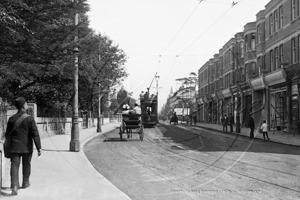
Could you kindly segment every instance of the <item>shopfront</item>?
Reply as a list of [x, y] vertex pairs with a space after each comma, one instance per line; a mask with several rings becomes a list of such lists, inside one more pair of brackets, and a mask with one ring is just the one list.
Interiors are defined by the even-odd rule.
[[289, 111], [289, 105], [288, 100], [290, 96], [287, 92], [288, 91], [288, 87], [287, 83], [286, 76], [284, 69], [280, 69], [278, 70], [270, 73], [265, 76], [265, 80], [266, 84], [268, 87], [270, 92], [269, 101], [270, 117], [269, 115], [270, 121], [270, 129], [274, 129], [280, 131], [288, 131], [290, 122], [289, 117], [290, 116]]
[[222, 93], [224, 98], [223, 103], [223, 115], [227, 114], [225, 115], [229, 116], [230, 112], [231, 114], [232, 109], [232, 105], [231, 101], [232, 95], [230, 88], [228, 88], [222, 91]]

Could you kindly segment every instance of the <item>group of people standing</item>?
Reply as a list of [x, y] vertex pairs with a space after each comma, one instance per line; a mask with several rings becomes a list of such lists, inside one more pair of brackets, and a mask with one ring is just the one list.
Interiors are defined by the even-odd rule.
[[231, 112], [229, 117], [228, 118], [226, 114], [224, 114], [224, 116], [222, 118], [223, 131], [228, 132], [227, 126], [229, 125], [230, 127], [230, 132], [234, 132], [233, 131], [234, 118], [232, 114]]
[[[229, 118], [225, 113], [224, 115], [221, 120], [222, 120], [223, 130], [224, 132], [228, 132], [227, 129], [228, 124], [230, 127], [230, 132], [234, 132], [233, 131], [234, 118], [231, 112]], [[253, 139], [254, 137], [255, 122], [253, 117], [253, 113], [250, 113], [250, 117], [249, 119], [248, 126], [250, 129], [250, 138]], [[259, 132], [263, 134], [264, 141], [265, 139], [270, 140], [269, 136], [268, 135], [268, 126], [265, 119], [263, 122], [260, 128], [260, 130]]]

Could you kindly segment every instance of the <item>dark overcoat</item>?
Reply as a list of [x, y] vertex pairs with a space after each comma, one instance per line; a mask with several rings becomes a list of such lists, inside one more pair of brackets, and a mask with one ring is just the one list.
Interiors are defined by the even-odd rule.
[[251, 116], [248, 123], [248, 127], [251, 129], [254, 129], [255, 127], [255, 125], [254, 118]]
[[10, 133], [11, 142], [10, 143], [10, 152], [13, 153], [32, 153], [33, 151], [33, 142], [34, 142], [37, 149], [41, 149], [41, 143], [39, 133], [35, 122], [33, 117], [31, 116], [26, 117], [18, 127], [14, 130], [13, 131], [13, 127], [15, 123], [25, 112], [23, 111], [19, 111], [19, 112], [9, 118], [6, 130], [5, 138], [7, 139], [8, 134]]

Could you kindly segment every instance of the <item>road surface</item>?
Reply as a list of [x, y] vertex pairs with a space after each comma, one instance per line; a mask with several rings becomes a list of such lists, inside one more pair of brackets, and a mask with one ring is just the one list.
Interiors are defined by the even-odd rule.
[[[133, 134], [132, 138], [120, 140], [118, 128], [95, 138], [84, 146], [84, 151], [87, 157], [98, 171], [121, 190], [134, 200], [157, 200], [210, 199], [214, 200], [219, 199], [300, 199], [300, 151], [299, 147], [288, 146], [260, 140], [251, 140], [246, 137], [209, 131], [201, 128], [178, 125], [170, 125], [166, 123], [151, 129], [145, 129], [144, 141], [140, 141], [137, 134]], [[127, 138], [124, 133], [123, 138]]]

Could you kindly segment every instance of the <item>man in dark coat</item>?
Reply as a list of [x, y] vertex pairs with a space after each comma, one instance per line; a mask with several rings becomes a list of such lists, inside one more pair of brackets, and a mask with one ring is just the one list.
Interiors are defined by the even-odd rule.
[[231, 112], [229, 118], [230, 132], [233, 132], [233, 130], [234, 118], [232, 114]]
[[[18, 110], [16, 114], [9, 118], [6, 131], [5, 137], [6, 139], [10, 138], [10, 147], [9, 147], [11, 155], [10, 160], [11, 158], [11, 166], [10, 173], [11, 179], [12, 195], [18, 195], [19, 179], [19, 166], [22, 157], [22, 162], [23, 182], [22, 187], [26, 188], [30, 186], [29, 178], [31, 173], [31, 161], [33, 150], [33, 141], [38, 152], [38, 156], [42, 155], [41, 154], [41, 143], [39, 133], [35, 122], [32, 116], [26, 115], [27, 103], [24, 97], [18, 97], [15, 101], [15, 105]], [[24, 119], [18, 127], [14, 127], [15, 122], [25, 113]]]
[[222, 119], [223, 129], [224, 132], [225, 130], [227, 134], [227, 131], [228, 119], [226, 114], [225, 113]]
[[254, 132], [255, 124], [254, 120], [253, 115], [254, 114], [250, 113], [250, 117], [249, 121], [248, 126], [250, 129], [250, 137], [251, 139], [254, 138]]

